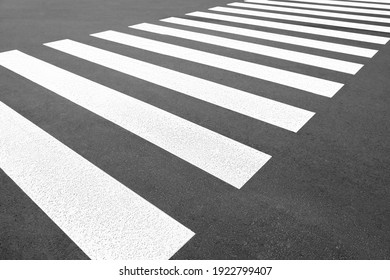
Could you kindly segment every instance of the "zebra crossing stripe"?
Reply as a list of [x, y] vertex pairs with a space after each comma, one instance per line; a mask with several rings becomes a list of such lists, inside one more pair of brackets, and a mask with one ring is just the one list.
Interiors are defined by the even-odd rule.
[[61, 43], [51, 44], [47, 45], [89, 61], [132, 76], [184, 94], [199, 99], [244, 115], [297, 133], [315, 113], [256, 95], [206, 80], [148, 63], [121, 55], [72, 41], [67, 40]]
[[[61, 49], [57, 43], [55, 47], [57, 49], [109, 68], [132, 76], [187, 95], [253, 118], [297, 133], [315, 113], [256, 95], [206, 80], [148, 63], [79, 43], [72, 42], [73, 49], [65, 49], [63, 43]], [[84, 55], [89, 52], [94, 55]], [[54, 44], [49, 45], [54, 48]]]
[[239, 9], [224, 7], [215, 7], [208, 10], [221, 12], [238, 14], [276, 19], [287, 20], [296, 22], [311, 23], [324, 25], [338, 27], [344, 27], [354, 29], [382, 32], [390, 33], [390, 27], [376, 25], [370, 24], [365, 24], [349, 22], [333, 20], [324, 19], [300, 16], [281, 14], [264, 12], [249, 10]]
[[[329, 17], [341, 19], [349, 19], [354, 20], [367, 21], [385, 23], [390, 23], [390, 18], [385, 18], [366, 16], [346, 14], [341, 13], [329, 12], [309, 10], [304, 9], [292, 8], [269, 6], [270, 2], [268, 1], [263, 2], [256, 2], [260, 4], [253, 4], [241, 3], [237, 2], [228, 4], [230, 6], [241, 7], [246, 8], [266, 10], [272, 11], [285, 12], [303, 14], [318, 16]], [[266, 4], [268, 5], [262, 5], [259, 3]]]
[[[346, 7], [336, 6], [337, 7], [332, 6], [316, 4], [309, 4], [293, 2], [266, 1], [270, 5], [294, 7], [296, 7], [312, 9], [318, 9], [331, 11], [342, 12], [357, 13], [361, 14], [378, 15], [390, 15], [390, 11], [369, 9], [357, 8]], [[245, 2], [256, 3], [262, 3], [265, 1], [261, 0], [245, 0]]]
[[335, 59], [314, 55], [293, 51], [257, 44], [216, 36], [209, 35], [197, 32], [194, 32], [167, 27], [145, 23], [130, 26], [130, 27], [136, 29], [181, 38], [228, 48], [276, 58], [326, 69], [351, 74], [355, 74], [364, 66], [361, 64]]
[[296, 132], [315, 114], [309, 111], [292, 106], [226, 86], [165, 68], [100, 49], [75, 42], [66, 41], [58, 44], [50, 44], [49, 46], [106, 67], [161, 86], [181, 93], [216, 105], [253, 118], [291, 131]]
[[[137, 259], [168, 259], [187, 242], [194, 236], [193, 232], [179, 223], [69, 148], [10, 108], [0, 101], [0, 167], [91, 259]], [[4, 62], [9, 54], [0, 55], [0, 61]], [[20, 58], [17, 53], [12, 53], [13, 58]]]
[[390, 6], [388, 5], [380, 4], [364, 3], [360, 3], [345, 1], [337, 1], [317, 0], [299, 0], [299, 2], [308, 2], [312, 3], [325, 4], [335, 6], [349, 6], [366, 8], [381, 9], [390, 9]]
[[387, 0], [350, 0], [348, 1], [359, 2], [372, 2], [388, 4], [390, 5], [390, 2]]
[[358, 56], [372, 58], [377, 52], [377, 50], [352, 46], [348, 45], [340, 44], [317, 40], [309, 39], [298, 37], [266, 32], [255, 30], [237, 27], [218, 24], [204, 22], [193, 20], [171, 17], [170, 18], [162, 19], [161, 21], [180, 25], [222, 32], [266, 40], [275, 41], [284, 43], [312, 48]]
[[[228, 138], [148, 104], [72, 73], [18, 51], [11, 51], [0, 54], [0, 65], [34, 82], [92, 112], [112, 122], [203, 170], [228, 183], [237, 188], [241, 188], [271, 157], [266, 154]], [[78, 46], [67, 40], [49, 44], [51, 47], [76, 48]], [[91, 49], [86, 49], [93, 55], [99, 55], [97, 52], [93, 53]]]
[[379, 44], [386, 44], [389, 40], [389, 38], [382, 37], [378, 36], [355, 33], [343, 31], [331, 30], [322, 28], [303, 26], [299, 25], [282, 23], [262, 20], [256, 19], [239, 17], [219, 14], [203, 12], [194, 12], [186, 14], [188, 15], [203, 18], [233, 22], [243, 24], [272, 28], [291, 31], [311, 34], [324, 36], [329, 37], [345, 39], [365, 42]]
[[279, 69], [219, 55], [166, 43], [161, 42], [140, 37], [113, 31], [107, 31], [91, 35], [93, 36], [129, 46], [153, 52], [178, 58], [210, 66], [245, 75], [291, 87], [327, 97], [331, 97], [340, 90], [343, 84], [293, 72]]

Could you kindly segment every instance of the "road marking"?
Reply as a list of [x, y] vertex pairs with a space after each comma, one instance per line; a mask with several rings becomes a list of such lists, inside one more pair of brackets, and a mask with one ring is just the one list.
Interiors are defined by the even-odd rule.
[[280, 42], [290, 44], [313, 48], [335, 52], [358, 56], [372, 58], [377, 52], [377, 50], [346, 45], [317, 40], [303, 38], [260, 31], [256, 30], [242, 28], [198, 21], [172, 17], [164, 19], [160, 21], [192, 27], [200, 28], [228, 33], [238, 35], [267, 40]]
[[174, 45], [118, 32], [112, 31], [98, 33], [91, 35], [93, 36], [133, 47], [190, 61], [253, 77], [291, 87], [324, 96], [331, 97], [340, 90], [343, 84], [313, 77], [288, 71], [240, 60], [223, 56]]
[[386, 44], [389, 40], [389, 38], [382, 37], [378, 36], [368, 35], [343, 31], [331, 30], [322, 28], [303, 26], [293, 24], [289, 24], [255, 19], [224, 15], [212, 13], [202, 12], [194, 12], [186, 14], [188, 15], [198, 17], [225, 21], [257, 26], [287, 30], [297, 32], [306, 33], [325, 36], [330, 37], [346, 39], [352, 40], [372, 43], [379, 44]]
[[[145, 200], [135, 193], [44, 131], [4, 104], [0, 101], [0, 166], [5, 172], [91, 259], [168, 259], [193, 237], [194, 233]], [[0, 56], [1, 61], [7, 57]]]
[[49, 44], [49, 46], [109, 68], [155, 84], [181, 93], [216, 105], [270, 124], [295, 132], [299, 131], [315, 113], [302, 109], [243, 91], [172, 70], [100, 49], [74, 42], [68, 42]]
[[276, 58], [317, 67], [331, 70], [351, 74], [355, 74], [364, 66], [361, 64], [335, 59], [314, 55], [293, 51], [257, 44], [216, 36], [209, 35], [201, 33], [177, 29], [168, 27], [145, 23], [129, 26], [135, 29], [186, 39], [209, 44], [238, 50]]
[[[103, 50], [73, 42], [74, 47], [72, 50], [61, 48], [60, 50], [98, 64], [132, 76], [187, 95], [196, 98], [253, 118], [297, 133], [315, 113], [302, 109], [243, 91], [189, 75], [124, 56]], [[59, 44], [49, 45], [58, 49]], [[87, 57], [85, 53], [91, 53]]]
[[[268, 5], [273, 3], [265, 0], [263, 2], [257, 1], [258, 4], [238, 3], [238, 2], [227, 4], [230, 6], [242, 7], [247, 8], [266, 10], [283, 12], [303, 14], [319, 16], [327, 17], [331, 17], [341, 19], [347, 19], [364, 21], [377, 22], [386, 23], [390, 23], [390, 19], [388, 18], [373, 17], [367, 16], [355, 15], [339, 13], [318, 11], [304, 9], [292, 8], [270, 6]], [[267, 5], [262, 5], [259, 3], [265, 4]]]
[[[390, 5], [390, 4], [389, 0], [350, 0], [348, 1], [359, 2], [369, 2], [378, 3], [382, 3]], [[389, 7], [390, 9], [390, 6]]]
[[[376, 10], [359, 8], [341, 7], [337, 6], [337, 7], [325, 5], [313, 4], [309, 4], [293, 2], [288, 2], [266, 1], [271, 5], [283, 6], [296, 7], [314, 9], [328, 10], [332, 11], [341, 12], [348, 12], [364, 14], [377, 15], [390, 15], [390, 11]], [[245, 2], [258, 3], [263, 3], [263, 0], [245, 0]]]
[[[390, 33], [390, 27], [374, 25], [372, 24], [363, 24], [350, 22], [331, 20], [316, 18], [300, 16], [281, 14], [264, 12], [249, 10], [239, 9], [224, 7], [215, 7], [208, 10], [221, 12], [238, 14], [276, 19], [286, 20], [298, 22], [311, 23], [339, 27], [344, 27], [354, 29], [373, 31], [380, 32], [385, 32]], [[334, 32], [331, 30], [327, 32]]]
[[386, 9], [390, 9], [390, 7], [389, 5], [377, 4], [349, 2], [347, 1], [337, 1], [319, 0], [299, 0], [299, 2], [306, 2], [322, 4], [326, 4], [334, 6], [336, 5], [339, 6], [349, 6], [367, 8]]
[[[0, 55], [0, 65], [42, 86], [129, 131], [226, 182], [239, 189], [272, 157], [268, 155], [181, 118], [155, 107], [109, 88], [17, 51], [10, 51]], [[87, 56], [86, 51], [92, 58], [101, 53], [95, 52], [93, 48], [85, 47], [69, 40], [62, 41], [46, 44], [54, 49], [73, 51], [81, 56]]]

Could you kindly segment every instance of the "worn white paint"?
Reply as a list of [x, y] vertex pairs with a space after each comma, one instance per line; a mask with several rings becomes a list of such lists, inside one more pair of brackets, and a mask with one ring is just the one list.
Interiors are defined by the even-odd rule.
[[291, 31], [311, 34], [324, 36], [329, 37], [345, 39], [372, 43], [379, 44], [386, 44], [389, 40], [389, 38], [378, 36], [349, 32], [344, 31], [332, 30], [322, 28], [305, 26], [301, 25], [291, 24], [269, 21], [257, 19], [241, 17], [232, 16], [220, 14], [203, 12], [195, 12], [191, 13], [186, 14], [188, 15], [198, 17], [225, 21], [232, 22], [249, 25], [272, 28]]
[[[330, 17], [332, 18], [345, 19], [363, 21], [377, 22], [382, 23], [390, 23], [390, 19], [388, 18], [378, 17], [366, 16], [351, 14], [328, 12], [311, 10], [294, 8], [277, 7], [268, 5], [274, 3], [269, 1], [263, 0], [265, 1], [256, 1], [260, 4], [250, 4], [238, 2], [227, 4], [230, 6], [241, 7], [245, 8], [265, 10], [283, 12], [302, 14], [317, 16]], [[268, 4], [266, 5], [261, 5], [260, 3]]]
[[[42, 86], [108, 120], [207, 172], [239, 189], [272, 157], [268, 155], [195, 124], [148, 104], [104, 86], [25, 54], [18, 51], [12, 51], [1, 54], [0, 64], [14, 72]], [[54, 48], [68, 50], [98, 58], [100, 54], [87, 46], [68, 40], [46, 44]]]
[[355, 74], [364, 66], [361, 64], [315, 55], [294, 51], [263, 45], [242, 41], [216, 36], [173, 28], [146, 23], [129, 26], [135, 29], [186, 39], [195, 41], [233, 49], [237, 50], [275, 58], [312, 66], [350, 74]]
[[300, 0], [297, 2], [305, 2], [314, 3], [331, 5], [340, 6], [345, 6], [360, 7], [364, 8], [383, 9], [389, 9], [390, 11], [390, 6], [388, 5], [381, 4], [365, 3], [359, 3], [347, 1], [337, 1], [331, 0], [333, 1], [325, 0]]
[[[148, 202], [59, 141], [1, 102], [0, 103], [0, 167], [91, 259], [129, 260], [160, 259], [168, 259], [193, 237], [194, 233]], [[8, 61], [22, 58], [17, 52], [0, 54], [0, 63], [8, 65], [13, 62]], [[45, 76], [49, 79], [52, 74], [42, 71], [39, 75]], [[30, 61], [27, 56], [24, 66], [25, 69]], [[73, 90], [79, 94], [84, 94], [75, 87]], [[33, 63], [31, 70], [35, 67]]]
[[301, 46], [323, 50], [364, 57], [371, 58], [377, 53], [377, 50], [367, 48], [363, 48], [349, 45], [335, 43], [299, 37], [273, 33], [250, 29], [219, 24], [204, 22], [193, 20], [171, 17], [170, 18], [162, 19], [161, 21], [180, 25], [216, 31], [237, 35], [266, 40]]
[[93, 36], [122, 44], [161, 54], [170, 56], [218, 68], [237, 73], [272, 82], [324, 96], [331, 97], [340, 90], [343, 84], [323, 79], [297, 73], [276, 68], [261, 65], [249, 62], [215, 54], [197, 50], [175, 45], [118, 32], [112, 31], [106, 31], [97, 34], [93, 34]]
[[[383, 32], [390, 33], [390, 27], [385, 26], [381, 26], [373, 24], [366, 24], [351, 22], [332, 20], [310, 17], [291, 15], [275, 13], [263, 12], [251, 10], [240, 9], [224, 7], [215, 7], [208, 9], [213, 11], [230, 13], [253, 16], [269, 18], [281, 20], [287, 20], [297, 22], [310, 23], [330, 26], [335, 27], [343, 27], [353, 29], [366, 30], [370, 31]], [[330, 34], [334, 30], [329, 30]]]
[[[312, 9], [316, 9], [332, 11], [340, 12], [357, 13], [361, 14], [380, 15], [390, 15], [390, 11], [382, 10], [367, 9], [337, 6], [324, 5], [316, 4], [308, 4], [295, 2], [291, 2], [281, 1], [283, 2], [275, 1], [266, 1], [271, 5], [285, 6], [292, 7], [296, 7]], [[263, 0], [245, 0], [245, 2], [258, 3], [263, 3]]]

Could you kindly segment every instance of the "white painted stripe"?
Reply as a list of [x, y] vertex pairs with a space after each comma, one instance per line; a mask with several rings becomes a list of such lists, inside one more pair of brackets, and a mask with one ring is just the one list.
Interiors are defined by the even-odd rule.
[[[216, 105], [253, 118], [297, 133], [315, 113], [302, 109], [243, 91], [206, 80], [165, 68], [110, 52], [74, 42], [72, 42], [74, 46], [72, 50], [66, 49], [62, 43], [60, 48], [59, 43], [53, 44], [49, 44], [49, 46], [109, 68], [132, 76], [158, 85], [184, 94]], [[85, 53], [91, 54], [86, 57]]]
[[[125, 260], [134, 259], [168, 259], [188, 241], [193, 237], [194, 233], [145, 200], [125, 186], [29, 121], [0, 101], [0, 166], [11, 179], [56, 223], [91, 259], [121, 259]], [[6, 54], [0, 57], [2, 63], [10, 57]]]
[[[256, 95], [192, 76], [172, 70], [141, 61], [89, 46], [74, 42], [72, 42], [72, 50], [64, 47], [64, 43], [49, 44], [49, 46], [109, 68], [164, 87], [184, 94], [216, 105], [271, 124], [297, 133], [315, 113], [292, 106]], [[66, 46], [71, 45], [68, 41]]]
[[[313, 4], [309, 4], [293, 2], [289, 2], [267, 1], [267, 3], [274, 5], [283, 6], [296, 7], [314, 9], [328, 10], [332, 11], [341, 12], [347, 12], [364, 14], [377, 15], [390, 15], [390, 11], [376, 10], [367, 9], [359, 8], [341, 7], [337, 6], [337, 7], [325, 5]], [[258, 3], [263, 3], [263, 0], [245, 0], [245, 2]]]
[[389, 38], [382, 37], [349, 32], [343, 31], [331, 30], [322, 28], [303, 26], [299, 25], [282, 23], [262, 20], [249, 18], [238, 17], [212, 13], [202, 12], [194, 12], [192, 13], [188, 13], [187, 15], [218, 20], [233, 22], [243, 24], [265, 27], [286, 30], [297, 32], [306, 33], [344, 39], [367, 42], [379, 44], [386, 44], [389, 40]]
[[[349, 22], [332, 20], [316, 18], [300, 16], [272, 13], [256, 11], [223, 7], [215, 7], [208, 10], [221, 12], [238, 14], [276, 19], [294, 21], [299, 22], [319, 24], [323, 25], [348, 28], [355, 29], [390, 33], [390, 27], [374, 25], [372, 24], [365, 24]], [[328, 31], [332, 32], [333, 30]]]
[[303, 2], [308, 2], [312, 3], [325, 4], [335, 6], [345, 6], [360, 7], [364, 8], [383, 9], [390, 9], [390, 6], [388, 5], [379, 4], [365, 3], [357, 3], [346, 1], [338, 1], [318, 0], [298, 0], [296, 1]]
[[[66, 50], [67, 53], [71, 54], [109, 68], [181, 93], [213, 104], [221, 107], [244, 115], [297, 133], [315, 113], [302, 109], [243, 91], [189, 75], [117, 54], [74, 42], [73, 43], [77, 48], [78, 52]], [[92, 54], [86, 57], [81, 51], [88, 51]], [[58, 49], [58, 44], [47, 44]], [[62, 47], [60, 50], [65, 51]]]
[[[317, 11], [304, 9], [292, 8], [277, 7], [268, 5], [273, 3], [265, 0], [262, 2], [257, 2], [260, 4], [255, 4], [241, 3], [237, 2], [228, 4], [228, 5], [232, 6], [248, 8], [255, 9], [275, 11], [293, 13], [303, 14], [310, 15], [336, 18], [341, 19], [346, 19], [364, 21], [376, 22], [385, 23], [390, 23], [390, 18], [386, 18], [366, 16], [349, 14], [338, 13], [332, 12]], [[260, 3], [268, 4], [266, 5], [261, 5]]]
[[390, 5], [390, 1], [388, 0], [350, 0], [348, 1], [359, 2], [366, 2], [381, 3]]
[[331, 70], [351, 74], [355, 74], [364, 66], [361, 64], [350, 62], [314, 55], [293, 51], [272, 47], [246, 42], [195, 32], [188, 31], [156, 25], [145, 23], [134, 25], [129, 27], [149, 32], [181, 38], [214, 45], [238, 50], [276, 58], [317, 67]]
[[236, 59], [214, 54], [161, 42], [140, 37], [113, 31], [107, 31], [91, 35], [93, 36], [126, 45], [157, 53], [166, 55], [218, 68], [272, 82], [313, 93], [331, 98], [343, 85], [343, 84], [292, 72]]
[[[0, 64], [5, 67], [104, 118], [158, 146], [222, 180], [240, 189], [271, 157], [270, 156], [254, 149], [209, 130], [148, 104], [59, 68], [17, 51], [12, 51], [1, 54]], [[98, 55], [93, 48], [67, 40], [51, 43], [46, 45], [57, 49], [72, 50], [82, 56], [89, 54], [93, 57]]]
[[248, 29], [230, 26], [185, 19], [172, 17], [170, 18], [162, 19], [161, 21], [182, 25], [192, 27], [200, 28], [228, 33], [238, 35], [267, 40], [280, 42], [290, 44], [313, 48], [335, 52], [358, 56], [371, 58], [378, 52], [376, 50], [334, 43], [291, 36], [259, 31], [257, 30]]

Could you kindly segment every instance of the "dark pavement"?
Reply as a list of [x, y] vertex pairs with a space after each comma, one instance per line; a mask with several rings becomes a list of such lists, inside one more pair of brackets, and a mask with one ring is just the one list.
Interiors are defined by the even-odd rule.
[[[362, 58], [275, 42], [207, 31], [199, 32], [361, 63], [365, 65], [355, 76], [253, 54], [131, 29], [126, 26], [145, 22], [171, 26], [157, 21], [171, 16], [190, 18], [184, 14], [227, 4], [233, 1], [143, 0], [28, 0], [0, 0], [0, 52], [16, 49], [141, 100], [249, 146], [271, 155], [272, 159], [251, 178], [242, 189], [237, 189], [135, 135], [0, 66], [0, 101], [4, 103], [197, 234], [171, 259], [390, 259], [390, 43], [383, 45], [355, 42], [355, 46], [374, 48], [380, 50], [372, 59]], [[315, 112], [317, 113], [297, 134], [132, 77], [51, 49], [41, 44], [63, 39], [70, 39], [242, 90]], [[88, 259], [87, 255], [1, 170], [0, 175], [0, 259]], [[282, 69], [344, 83], [344, 87], [332, 98], [328, 98], [238, 74], [93, 38], [89, 34], [106, 30], [115, 30]], [[253, 29], [349, 44], [347, 40], [256, 27], [244, 26]], [[382, 33], [359, 31], [360, 33], [390, 36]]]

